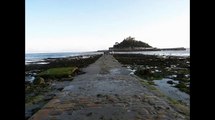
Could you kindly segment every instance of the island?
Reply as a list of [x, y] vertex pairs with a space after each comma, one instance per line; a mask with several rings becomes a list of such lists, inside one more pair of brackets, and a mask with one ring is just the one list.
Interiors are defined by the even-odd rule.
[[130, 36], [126, 38], [121, 42], [120, 43], [116, 42], [114, 46], [113, 44], [113, 47], [109, 47], [109, 50], [98, 50], [98, 52], [125, 52], [140, 51], [159, 51], [174, 50], [185, 50], [187, 49], [183, 47], [171, 48], [159, 48], [153, 47], [147, 43], [137, 40], [135, 40], [135, 38]]

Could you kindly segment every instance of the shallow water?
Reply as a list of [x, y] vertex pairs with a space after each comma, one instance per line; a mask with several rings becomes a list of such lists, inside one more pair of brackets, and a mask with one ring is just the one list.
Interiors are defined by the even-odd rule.
[[166, 56], [179, 56], [183, 57], [184, 56], [185, 57], [190, 56], [190, 49], [189, 48], [185, 50], [173, 50], [159, 51], [142, 51], [128, 52], [110, 52], [113, 54], [138, 54], [151, 55]]
[[172, 84], [172, 85], [167, 83], [167, 81], [171, 80], [176, 83], [178, 83], [178, 81], [175, 81], [171, 79], [163, 78], [165, 79], [159, 80], [154, 80], [154, 83], [158, 86], [154, 86], [162, 92], [169, 97], [170, 97], [183, 102], [184, 103], [188, 105], [190, 105], [190, 95], [184, 92], [181, 92], [178, 88], [172, 87], [176, 84]]
[[26, 75], [25, 77], [25, 81], [28, 81], [33, 82], [35, 78], [35, 77], [31, 75]]
[[83, 58], [85, 58], [90, 57], [87, 55], [93, 55], [102, 54], [102, 52], [63, 52], [59, 53], [26, 53], [25, 56], [25, 63], [27, 64], [32, 62], [43, 61], [43, 59], [50, 58], [63, 58], [68, 57], [79, 56], [83, 56]]

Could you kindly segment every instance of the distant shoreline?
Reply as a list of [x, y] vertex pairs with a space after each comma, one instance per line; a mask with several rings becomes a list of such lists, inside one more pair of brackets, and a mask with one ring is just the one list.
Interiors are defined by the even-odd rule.
[[111, 48], [108, 50], [99, 50], [96, 52], [126, 52], [141, 51], [167, 51], [172, 50], [170, 51], [175, 50], [176, 51], [181, 50], [185, 50], [187, 49], [183, 47], [171, 48], [140, 48], [136, 47], [138, 48]]
[[103, 54], [107, 52], [110, 54], [117, 54], [115, 53], [122, 54], [140, 54], [151, 55], [168, 56], [178, 56], [183, 57], [190, 56], [189, 49], [189, 48], [184, 49], [186, 50], [180, 50], [180, 48], [162, 48], [162, 50], [160, 49], [161, 50], [147, 51], [116, 51], [100, 50], [96, 52], [82, 52], [84, 53], [78, 52], [77, 53], [73, 52], [51, 53], [40, 53], [26, 54], [25, 59], [25, 61], [26, 65], [34, 63], [39, 64], [46, 64], [44, 60], [48, 59], [63, 58], [67, 58], [67, 57], [71, 58], [84, 57], [88, 57], [92, 55], [94, 55]]
[[44, 60], [49, 59], [65, 58], [70, 58], [85, 57], [90, 57], [88, 56], [103, 54], [102, 52], [55, 52], [51, 53], [26, 53], [25, 56], [25, 63], [28, 64], [35, 63], [44, 62]]

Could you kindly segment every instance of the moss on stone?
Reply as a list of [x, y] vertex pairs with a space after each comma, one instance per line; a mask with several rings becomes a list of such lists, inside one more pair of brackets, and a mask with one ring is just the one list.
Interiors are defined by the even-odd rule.
[[78, 69], [77, 67], [60, 67], [58, 68], [51, 68], [38, 74], [38, 76], [46, 78], [58, 78], [67, 77], [71, 77], [72, 74], [73, 76]]

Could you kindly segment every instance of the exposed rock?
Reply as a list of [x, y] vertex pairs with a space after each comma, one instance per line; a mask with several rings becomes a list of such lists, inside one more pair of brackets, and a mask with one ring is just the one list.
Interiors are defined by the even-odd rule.
[[28, 85], [26, 85], [25, 88], [26, 91], [30, 89], [30, 86]]
[[36, 78], [33, 82], [33, 84], [38, 85], [46, 84], [45, 83], [45, 82], [44, 78], [40, 77]]
[[61, 78], [60, 81], [72, 81], [73, 79], [74, 78], [70, 76], [69, 78]]
[[44, 97], [44, 101], [46, 101], [50, 100], [55, 96], [57, 95], [54, 94], [49, 94]]
[[168, 84], [171, 84], [175, 83], [171, 80], [167, 81]]
[[30, 85], [32, 83], [29, 81], [25, 81], [25, 85]]
[[103, 97], [103, 95], [101, 94], [97, 94], [97, 97]]
[[91, 112], [86, 115], [87, 116], [91, 116], [92, 114], [92, 112]]
[[179, 74], [178, 73], [177, 78], [182, 78], [186, 75], [182, 74]]
[[60, 91], [64, 89], [65, 88], [61, 87], [56, 89]]

